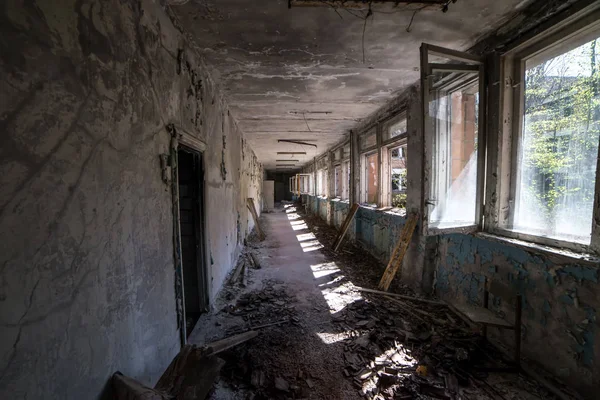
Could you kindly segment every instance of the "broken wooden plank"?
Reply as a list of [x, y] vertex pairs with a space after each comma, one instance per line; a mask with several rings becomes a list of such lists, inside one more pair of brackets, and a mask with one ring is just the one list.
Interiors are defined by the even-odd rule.
[[259, 223], [258, 214], [256, 210], [254, 202], [252, 198], [247, 198], [247, 206], [255, 222], [255, 226], [258, 234], [261, 241], [265, 239], [265, 235], [261, 228]]
[[386, 291], [388, 290], [391, 283], [401, 266], [405, 254], [418, 221], [418, 214], [410, 214], [407, 219], [401, 233], [398, 243], [391, 257], [379, 284], [379, 289]]
[[234, 284], [237, 283], [245, 267], [246, 261], [242, 258], [241, 257], [229, 281], [230, 284]]
[[250, 257], [254, 265], [254, 268], [257, 269], [261, 269], [262, 267], [259, 259], [254, 253], [250, 253]]
[[169, 395], [167, 398], [174, 398], [180, 400], [205, 399], [225, 362], [225, 361], [213, 355], [206, 356], [204, 349], [199, 349], [192, 345], [186, 345], [174, 359], [160, 378], [154, 389]]
[[257, 336], [258, 332], [251, 330], [241, 334], [236, 335], [217, 341], [208, 344], [202, 347], [203, 355], [215, 355], [230, 348], [240, 344], [253, 338]]
[[395, 297], [403, 299], [408, 300], [416, 301], [430, 304], [446, 306], [446, 303], [439, 301], [424, 299], [411, 296], [403, 295], [375, 290], [361, 287], [355, 287], [358, 291]]
[[264, 328], [281, 324], [287, 322], [289, 322], [289, 319], [287, 318], [276, 322], [260, 325], [251, 327], [252, 330], [260, 329]]
[[333, 251], [336, 252], [340, 246], [355, 215], [359, 208], [359, 204], [355, 203], [351, 208], [346, 218], [334, 243], [333, 247]]
[[482, 324], [490, 326], [494, 326], [506, 329], [515, 329], [514, 324], [502, 319], [489, 309], [468, 304], [454, 304], [454, 310], [467, 317], [471, 323]]
[[113, 398], [116, 400], [166, 400], [171, 397], [165, 394], [158, 390], [145, 386], [133, 378], [128, 377], [117, 371], [112, 377], [111, 381], [113, 394]]

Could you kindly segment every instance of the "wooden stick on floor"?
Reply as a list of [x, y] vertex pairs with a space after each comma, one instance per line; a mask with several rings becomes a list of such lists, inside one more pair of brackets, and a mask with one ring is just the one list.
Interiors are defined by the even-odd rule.
[[359, 208], [359, 204], [355, 203], [351, 208], [347, 216], [335, 241], [333, 247], [333, 251], [336, 252], [340, 246], [343, 241], [345, 235], [355, 215]]
[[398, 242], [391, 257], [384, 273], [378, 286], [380, 290], [387, 292], [391, 283], [401, 266], [405, 254], [418, 221], [418, 213], [409, 215], [403, 228]]
[[255, 226], [259, 235], [259, 237], [261, 241], [265, 239], [265, 236], [259, 224], [258, 215], [252, 198], [247, 198], [247, 206], [255, 222]]

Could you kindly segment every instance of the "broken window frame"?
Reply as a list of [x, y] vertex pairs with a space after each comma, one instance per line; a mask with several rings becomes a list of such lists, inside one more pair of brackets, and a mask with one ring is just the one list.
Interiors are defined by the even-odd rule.
[[[333, 177], [334, 181], [333, 184], [334, 190], [333, 197], [336, 198], [341, 198], [343, 190], [343, 185], [342, 164], [340, 163], [336, 163], [333, 167]], [[338, 176], [339, 178], [339, 186], [338, 183]]]
[[298, 196], [301, 195], [311, 194], [311, 182], [312, 178], [311, 174], [296, 174], [289, 178], [289, 189], [291, 193]]
[[317, 194], [315, 194], [319, 197], [326, 198], [328, 197], [328, 168], [325, 168], [317, 170]]
[[[358, 138], [359, 144], [359, 151], [362, 155], [364, 153], [371, 152], [377, 149], [379, 140], [378, 139], [378, 126], [376, 123], [375, 125], [364, 131], [364, 133], [360, 134]], [[376, 137], [375, 138], [375, 143], [371, 145], [366, 145], [367, 138], [372, 136]]]
[[498, 102], [495, 106], [501, 118], [497, 123], [498, 136], [495, 142], [499, 145], [490, 148], [491, 167], [488, 175], [489, 185], [486, 196], [486, 203], [490, 205], [486, 213], [485, 231], [492, 234], [542, 245], [586, 253], [600, 253], [600, 224], [593, 221], [600, 221], [600, 146], [596, 170], [596, 179], [592, 221], [591, 244], [585, 244], [515, 231], [507, 228], [512, 225], [512, 219], [516, 210], [516, 202], [521, 135], [522, 137], [524, 111], [523, 107], [525, 66], [527, 60], [545, 53], [552, 57], [563, 54], [573, 48], [573, 44], [592, 34], [596, 37], [600, 31], [600, 10], [596, 9], [588, 9], [569, 17], [531, 38], [527, 38], [502, 55], [498, 60], [497, 76], [489, 78], [504, 83], [498, 94]]
[[[422, 43], [421, 48], [421, 69], [422, 113], [422, 119], [424, 138], [424, 182], [422, 202], [422, 208], [424, 212], [422, 228], [424, 235], [429, 236], [455, 232], [466, 233], [472, 233], [483, 230], [483, 204], [485, 184], [486, 136], [487, 131], [486, 118], [486, 102], [485, 69], [483, 57], [476, 56], [466, 53], [433, 45]], [[431, 184], [436, 179], [433, 158], [437, 134], [433, 116], [429, 116], [429, 102], [433, 99], [432, 92], [438, 97], [441, 91], [448, 91], [452, 89], [456, 89], [467, 82], [462, 82], [457, 78], [467, 74], [472, 74], [474, 80], [478, 80], [479, 102], [477, 146], [478, 152], [476, 174], [475, 214], [473, 224], [442, 227], [430, 227], [430, 218], [433, 208], [434, 202]], [[433, 75], [434, 71], [439, 71], [456, 74], [456, 80], [435, 88], [433, 84]], [[445, 64], [429, 63], [430, 55], [437, 56], [452, 60], [452, 63]]]
[[382, 144], [386, 145], [407, 137], [407, 129], [403, 132], [395, 136], [391, 136], [391, 131], [392, 127], [396, 125], [400, 122], [404, 120], [407, 127], [407, 115], [406, 110], [402, 110], [401, 112], [382, 123]]
[[[393, 194], [392, 179], [393, 175], [392, 170], [392, 151], [397, 148], [404, 148], [405, 155], [406, 154], [408, 142], [405, 135], [400, 139], [396, 138], [397, 140], [382, 147], [381, 153], [382, 157], [381, 167], [382, 179], [381, 193], [382, 199], [382, 207], [392, 207], [395, 209], [405, 209], [403, 208], [393, 206]], [[407, 194], [407, 187], [399, 193], [402, 194]]]
[[380, 171], [380, 191], [379, 204], [383, 207], [392, 207], [392, 191], [391, 180], [392, 176], [391, 165], [391, 152], [393, 148], [399, 147], [403, 147], [407, 148], [407, 143], [408, 135], [407, 130], [396, 136], [389, 136], [389, 130], [398, 123], [403, 120], [407, 120], [407, 113], [404, 108], [398, 113], [385, 121], [381, 124]]
[[[379, 199], [381, 183], [380, 164], [380, 155], [379, 151], [380, 149], [374, 146], [371, 151], [365, 152], [360, 155], [360, 167], [361, 171], [360, 178], [360, 205], [368, 207], [378, 207], [380, 201]], [[368, 171], [368, 166], [367, 159], [375, 155], [377, 158], [377, 163], [376, 167], [377, 173], [375, 199], [375, 203], [368, 202], [368, 188], [369, 184]]]
[[350, 172], [351, 164], [349, 159], [342, 162], [342, 195], [341, 197], [342, 201], [348, 201], [350, 194], [350, 186], [351, 188], [350, 182], [351, 170]]

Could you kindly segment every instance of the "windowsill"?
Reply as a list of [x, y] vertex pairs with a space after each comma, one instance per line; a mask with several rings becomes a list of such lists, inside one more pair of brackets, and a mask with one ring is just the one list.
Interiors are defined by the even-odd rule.
[[396, 216], [400, 216], [404, 217], [408, 214], [407, 213], [405, 208], [401, 208], [395, 207], [397, 208], [393, 208], [385, 213]]
[[600, 262], [600, 257], [586, 253], [579, 253], [571, 250], [563, 249], [521, 240], [483, 232], [478, 232], [473, 235], [477, 237], [505, 244], [546, 255], [558, 256], [572, 259], [573, 261], [589, 263], [596, 265]]
[[365, 203], [367, 204], [361, 203], [360, 206], [361, 208], [365, 208], [371, 210], [376, 211], [378, 207], [377, 205], [371, 204]]

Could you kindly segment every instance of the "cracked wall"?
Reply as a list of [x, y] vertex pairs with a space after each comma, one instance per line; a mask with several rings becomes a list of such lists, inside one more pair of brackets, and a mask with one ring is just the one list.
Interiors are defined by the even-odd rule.
[[[107, 380], [116, 369], [152, 386], [180, 348], [175, 305], [171, 193], [162, 180], [158, 154], [169, 153], [169, 135], [165, 127], [171, 123], [205, 143], [205, 183], [210, 291], [212, 299], [232, 266], [253, 221], [246, 208], [246, 197], [261, 198], [262, 168], [241, 133], [203, 63], [158, 3], [148, 0], [131, 1], [4, 1], [0, 15], [3, 32], [0, 47], [2, 94], [0, 101], [0, 128], [4, 138], [0, 153], [0, 226], [2, 233], [0, 256], [0, 398], [89, 399], [105, 396]], [[222, 163], [228, 171], [222, 176]]]

